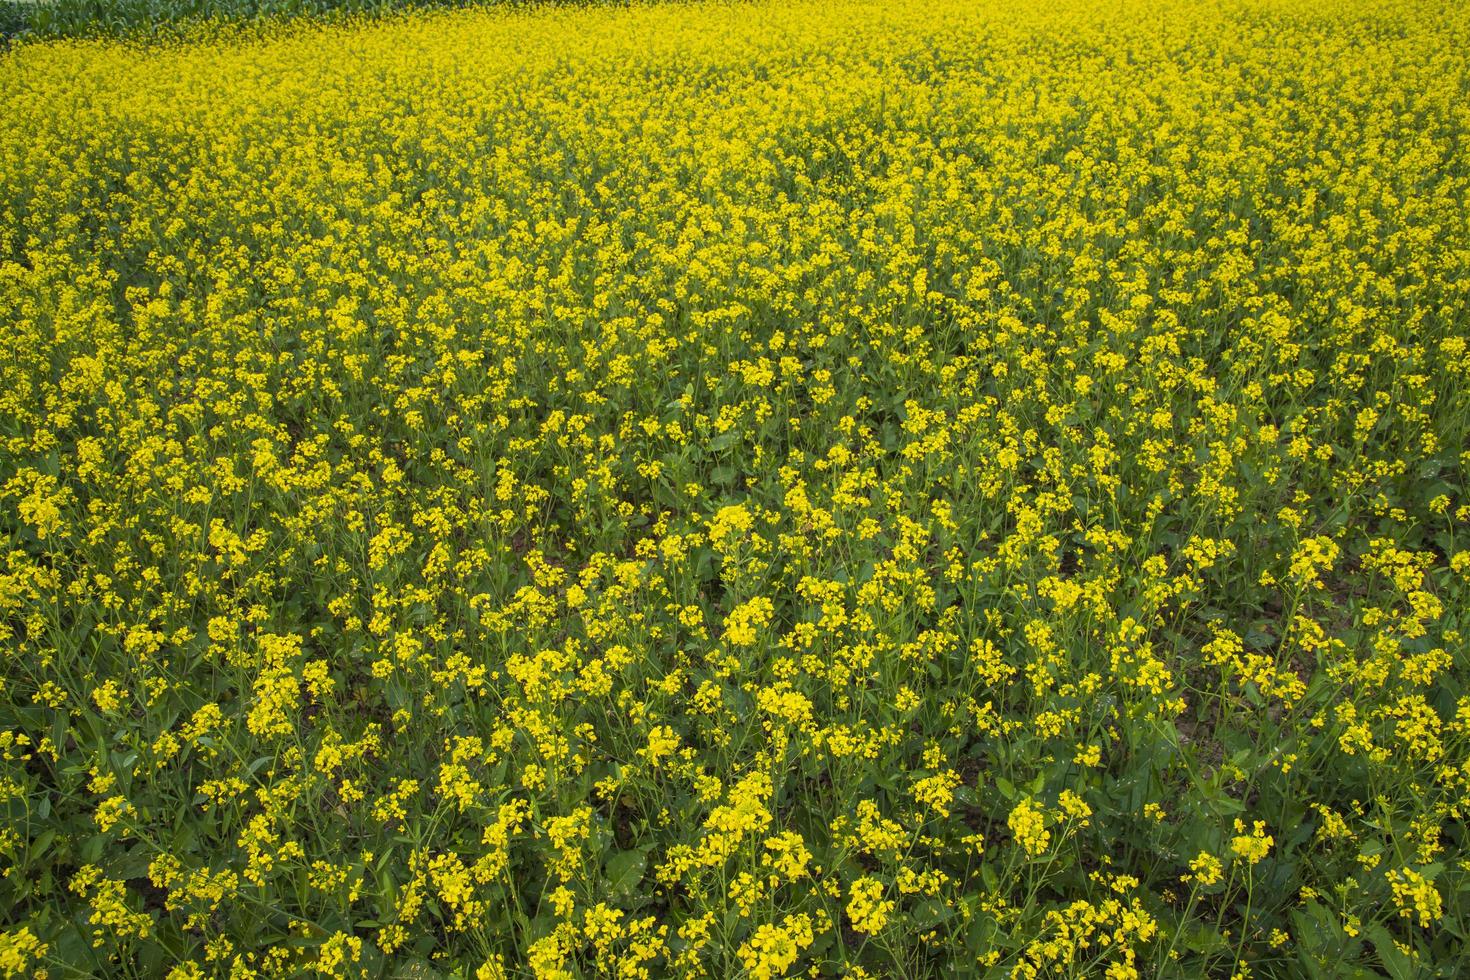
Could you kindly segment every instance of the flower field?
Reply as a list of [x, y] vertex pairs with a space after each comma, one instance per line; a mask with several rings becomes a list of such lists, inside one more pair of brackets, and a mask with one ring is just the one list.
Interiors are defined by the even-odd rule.
[[1455, 978], [1470, 958], [1470, 11], [1449, 0], [805, 1], [418, 13], [349, 21], [198, 27], [168, 42], [21, 42], [0, 59], [0, 977], [580, 977]]

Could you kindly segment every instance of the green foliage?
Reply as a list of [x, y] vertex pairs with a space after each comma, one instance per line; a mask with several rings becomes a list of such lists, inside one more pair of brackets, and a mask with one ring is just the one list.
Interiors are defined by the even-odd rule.
[[30, 22], [33, 9], [33, 5], [19, 0], [0, 0], [0, 45], [5, 44], [7, 40], [23, 32]]
[[46, 38], [70, 37], [135, 36], [174, 32], [205, 21], [254, 21], [301, 17], [338, 17], [354, 15], [377, 15], [416, 9], [443, 9], [482, 6], [528, 6], [557, 0], [0, 0], [0, 35]]

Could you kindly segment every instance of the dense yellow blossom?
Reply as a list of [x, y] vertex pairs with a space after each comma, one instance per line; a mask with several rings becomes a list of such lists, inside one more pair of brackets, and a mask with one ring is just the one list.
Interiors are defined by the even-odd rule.
[[1034, 856], [1039, 855], [1047, 849], [1051, 841], [1051, 833], [1046, 828], [1046, 813], [1030, 799], [1024, 799], [1010, 811], [1006, 822], [1017, 843], [1025, 853]]
[[0, 941], [0, 976], [1067, 977], [1452, 975], [1470, 956], [1470, 633], [1470, 9], [1446, 0], [801, 0], [425, 12], [386, 18], [193, 27], [166, 41], [18, 43], [0, 53]]
[[858, 932], [871, 935], [882, 932], [896, 903], [882, 899], [886, 889], [882, 881], [869, 877], [865, 877], [853, 882], [850, 886], [846, 911], [852, 928]]

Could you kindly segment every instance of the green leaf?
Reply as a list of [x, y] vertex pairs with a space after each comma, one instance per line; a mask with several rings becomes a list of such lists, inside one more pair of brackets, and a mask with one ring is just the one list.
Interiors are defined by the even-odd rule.
[[427, 960], [416, 957], [399, 962], [389, 975], [394, 980], [436, 980], [443, 975]]
[[615, 852], [605, 863], [604, 872], [613, 893], [620, 897], [629, 897], [633, 895], [644, 873], [647, 863], [646, 851], [641, 850]]
[[37, 859], [44, 855], [56, 836], [56, 829], [47, 829], [37, 836], [32, 843], [30, 850], [30, 858], [33, 860]]
[[1185, 948], [1198, 953], [1215, 953], [1229, 948], [1229, 944], [1223, 935], [1208, 926], [1200, 925], [1183, 931], [1181, 937], [1181, 943]]
[[918, 931], [925, 932], [932, 930], [954, 916], [956, 910], [947, 903], [935, 898], [929, 898], [917, 904], [911, 913], [911, 918]]
[[137, 879], [146, 876], [151, 860], [149, 849], [141, 845], [112, 859], [106, 866], [110, 877], [123, 880]]
[[1413, 980], [1419, 975], [1412, 961], [1395, 945], [1391, 935], [1385, 927], [1380, 923], [1365, 932], [1386, 971], [1393, 980]]
[[1000, 934], [999, 928], [993, 917], [984, 914], [975, 916], [965, 934], [965, 944], [968, 951], [974, 955], [982, 955], [994, 947]]

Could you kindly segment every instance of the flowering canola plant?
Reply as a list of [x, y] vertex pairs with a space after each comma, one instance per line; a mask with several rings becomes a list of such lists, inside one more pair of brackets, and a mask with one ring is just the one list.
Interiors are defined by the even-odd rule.
[[410, 15], [332, 24], [200, 29], [167, 43], [20, 43], [0, 61], [0, 976], [231, 977], [1451, 977], [1470, 955], [1470, 31], [1464, 5], [1433, 0], [826, 1]]

